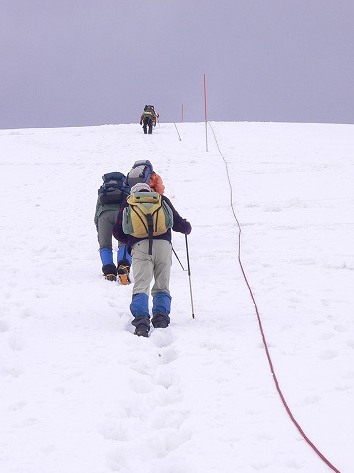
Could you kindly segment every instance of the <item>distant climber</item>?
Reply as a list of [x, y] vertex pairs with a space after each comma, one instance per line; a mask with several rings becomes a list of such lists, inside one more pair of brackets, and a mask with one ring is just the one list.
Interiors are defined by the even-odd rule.
[[154, 106], [152, 105], [145, 105], [144, 110], [140, 118], [140, 125], [142, 125], [143, 126], [144, 134], [152, 134], [153, 127], [157, 126], [156, 125], [157, 119], [159, 118], [159, 114], [154, 110]]

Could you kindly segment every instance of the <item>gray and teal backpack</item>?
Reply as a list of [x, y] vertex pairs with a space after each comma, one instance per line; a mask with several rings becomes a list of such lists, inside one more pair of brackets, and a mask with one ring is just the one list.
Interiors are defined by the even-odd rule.
[[131, 189], [136, 183], [145, 183], [149, 184], [150, 179], [153, 172], [153, 166], [149, 160], [139, 160], [134, 163], [132, 168], [127, 175], [127, 183]]

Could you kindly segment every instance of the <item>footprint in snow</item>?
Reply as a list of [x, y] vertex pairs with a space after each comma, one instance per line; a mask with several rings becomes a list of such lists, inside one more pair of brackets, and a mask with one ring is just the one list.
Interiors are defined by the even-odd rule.
[[131, 397], [130, 399], [124, 400], [121, 402], [123, 409], [123, 415], [120, 417], [125, 421], [129, 420], [131, 422], [133, 418], [141, 421], [145, 420], [150, 414], [150, 409], [148, 405], [148, 399], [144, 398], [138, 400], [137, 397]]
[[14, 351], [19, 351], [23, 350], [26, 345], [26, 343], [21, 339], [17, 337], [12, 337], [9, 341], [8, 343], [10, 348]]
[[0, 333], [2, 333], [6, 332], [10, 330], [10, 325], [3, 321], [0, 321]]
[[324, 360], [329, 360], [334, 358], [337, 357], [338, 353], [337, 351], [331, 350], [325, 350], [327, 351], [323, 351], [320, 355], [320, 358]]
[[154, 432], [153, 437], [149, 440], [149, 444], [151, 451], [152, 455], [158, 458], [164, 458], [179, 447], [186, 442], [191, 440], [192, 434], [188, 430], [167, 429], [167, 431]]
[[5, 366], [1, 368], [0, 375], [5, 377], [12, 378], [17, 378], [23, 374], [21, 373], [23, 373], [21, 368], [13, 366]]
[[168, 389], [173, 386], [175, 386], [179, 384], [179, 379], [177, 375], [171, 371], [168, 366], [164, 365], [160, 367], [160, 368], [154, 377], [154, 382], [156, 385], [160, 385]]
[[157, 430], [169, 428], [176, 429], [180, 429], [185, 421], [188, 417], [188, 411], [178, 411], [174, 408], [169, 410], [164, 407], [162, 408], [156, 408], [152, 415], [151, 421], [153, 429], [159, 429]]
[[[169, 407], [172, 405], [183, 401], [183, 397], [182, 393], [180, 389], [173, 385], [168, 388], [160, 384], [156, 386], [153, 399], [151, 397], [151, 403], [152, 407], [157, 408], [157, 407], [164, 408]], [[156, 388], [159, 387], [159, 389]]]
[[323, 333], [319, 336], [319, 340], [328, 340], [332, 338], [333, 338], [333, 334], [331, 333]]
[[23, 400], [22, 400], [15, 402], [9, 406], [8, 410], [13, 411], [19, 411], [26, 407], [27, 406], [27, 402]]
[[141, 393], [143, 394], [148, 393], [152, 390], [153, 386], [152, 378], [148, 375], [144, 375], [140, 374], [139, 376], [135, 376], [130, 379], [130, 384], [133, 390], [137, 393]]
[[113, 418], [110, 419], [106, 418], [99, 427], [99, 431], [105, 440], [109, 440], [120, 441], [122, 442], [132, 440], [134, 437], [134, 433], [130, 427], [127, 424], [120, 422]]
[[137, 361], [139, 362], [134, 362], [134, 364], [131, 369], [143, 375], [148, 375], [151, 373], [152, 367], [150, 363], [143, 361]]
[[155, 346], [159, 348], [166, 347], [170, 346], [175, 340], [174, 336], [172, 334], [169, 329], [169, 328], [165, 329], [154, 329], [151, 334], [150, 337], [152, 340]]
[[176, 351], [173, 347], [161, 347], [158, 352], [159, 362], [162, 364], [168, 364], [172, 362], [178, 358], [178, 355]]
[[31, 308], [28, 307], [23, 309], [20, 315], [21, 318], [28, 318], [33, 316], [35, 312], [33, 312], [35, 311]]
[[342, 333], [346, 331], [347, 329], [344, 325], [340, 326], [342, 325], [335, 325], [334, 329], [339, 332]]

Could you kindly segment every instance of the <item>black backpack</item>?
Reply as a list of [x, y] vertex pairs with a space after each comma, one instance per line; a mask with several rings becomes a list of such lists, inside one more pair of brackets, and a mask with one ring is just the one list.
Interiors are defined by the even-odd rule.
[[145, 183], [149, 184], [150, 178], [153, 172], [153, 166], [149, 160], [140, 160], [135, 162], [132, 168], [127, 175], [127, 183], [130, 188], [134, 186], [135, 184], [140, 183]]
[[145, 105], [144, 110], [144, 112], [147, 112], [151, 114], [155, 114], [154, 106], [152, 105]]
[[103, 182], [102, 186], [98, 190], [98, 200], [101, 205], [108, 204], [120, 204], [127, 196], [130, 192], [130, 188], [127, 182], [126, 176], [119, 172], [110, 172], [112, 173], [107, 173], [102, 176]]

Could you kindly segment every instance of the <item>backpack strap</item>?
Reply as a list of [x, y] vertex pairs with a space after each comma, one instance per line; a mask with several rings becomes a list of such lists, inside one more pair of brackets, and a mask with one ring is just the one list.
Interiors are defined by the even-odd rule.
[[146, 215], [148, 224], [148, 231], [149, 249], [149, 255], [152, 255], [153, 234], [153, 217], [151, 214], [147, 214], [149, 215]]

